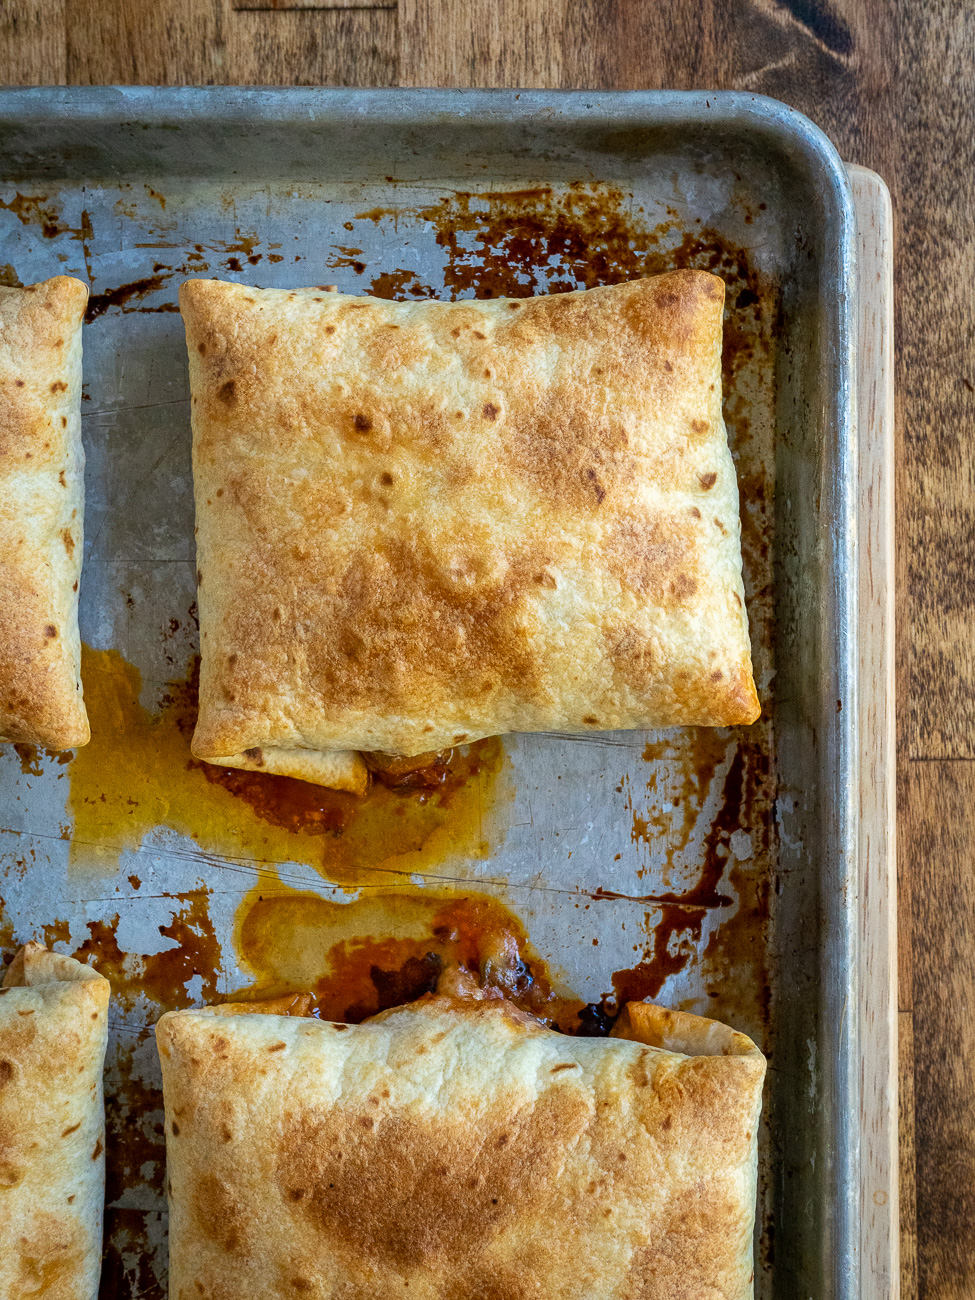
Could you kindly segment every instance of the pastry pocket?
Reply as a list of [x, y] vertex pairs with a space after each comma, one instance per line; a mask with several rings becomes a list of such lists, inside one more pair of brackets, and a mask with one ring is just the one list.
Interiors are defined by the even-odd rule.
[[310, 752], [369, 751], [411, 756], [513, 731], [584, 732], [677, 725], [733, 725], [758, 717], [741, 572], [737, 482], [722, 416], [721, 350], [724, 284], [716, 275], [688, 270], [610, 287], [529, 299], [404, 303], [311, 290], [261, 290], [219, 281], [188, 281], [180, 288], [191, 379], [202, 662], [195, 756], [211, 762], [255, 750], [310, 767]]
[[82, 322], [89, 291], [83, 283], [68, 277], [59, 277], [24, 288], [0, 287], [0, 739], [65, 749], [87, 743], [89, 728], [82, 696], [77, 608], [83, 544], [84, 462], [80, 429]]
[[499, 999], [469, 1000], [436, 996], [350, 1026], [267, 1013], [268, 1007], [170, 1012], [157, 1025], [165, 1097], [172, 1295], [220, 1295], [224, 1278], [233, 1277], [236, 1300], [299, 1292], [313, 1296], [559, 1296], [563, 1300], [672, 1300], [675, 1295], [751, 1298], [758, 1126], [765, 1061], [754, 1044], [724, 1027], [685, 1016], [678, 1036], [699, 1055], [623, 1039], [580, 1039], [551, 1031]]
[[104, 1116], [102, 1076], [108, 1030], [109, 982], [91, 968], [31, 942], [19, 951], [0, 986], [0, 1297], [52, 1296], [60, 1300], [96, 1300], [101, 1264], [104, 1187]]

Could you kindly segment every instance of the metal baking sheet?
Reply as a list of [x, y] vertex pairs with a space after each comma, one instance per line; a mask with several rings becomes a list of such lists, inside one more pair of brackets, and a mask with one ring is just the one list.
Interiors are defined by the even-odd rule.
[[[857, 1104], [855, 779], [855, 442], [851, 335], [854, 225], [844, 172], [828, 141], [804, 118], [770, 100], [734, 94], [92, 88], [0, 91], [0, 282], [25, 284], [63, 271], [86, 279], [93, 289], [84, 341], [87, 515], [81, 621], [93, 742], [75, 756], [0, 750], [0, 937], [5, 948], [35, 936], [94, 961], [116, 984], [108, 1075], [109, 1160], [104, 1297], [161, 1297], [166, 1273], [160, 1095], [150, 1026], [165, 1007], [212, 1000], [252, 987], [317, 986], [326, 1012], [359, 1015], [415, 991], [431, 973], [427, 951], [476, 953], [488, 929], [518, 945], [540, 990], [550, 978], [565, 1027], [604, 1029], [617, 999], [641, 995], [721, 1018], [754, 1036], [770, 1055], [757, 1238], [758, 1293], [763, 1297], [852, 1296], [856, 1289]], [[405, 298], [550, 292], [616, 281], [681, 264], [713, 268], [728, 282], [725, 411], [741, 484], [745, 578], [763, 720], [747, 730], [510, 737], [459, 753], [441, 789], [374, 792], [364, 803], [261, 786], [259, 778], [211, 778], [188, 757], [197, 644], [187, 368], [175, 292], [182, 277], [202, 273], [273, 287], [314, 284]]]

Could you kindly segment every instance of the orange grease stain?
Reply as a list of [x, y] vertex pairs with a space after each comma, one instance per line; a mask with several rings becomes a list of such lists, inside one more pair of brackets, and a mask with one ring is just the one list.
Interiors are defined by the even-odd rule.
[[389, 880], [390, 874], [422, 872], [452, 860], [462, 872], [464, 862], [488, 856], [503, 829], [499, 815], [507, 801], [496, 797], [505, 759], [501, 742], [495, 737], [455, 751], [434, 788], [389, 788], [375, 781], [364, 799], [287, 778], [215, 767], [192, 760], [189, 746], [196, 715], [196, 679], [173, 684], [155, 714], [140, 704], [141, 677], [137, 669], [114, 650], [98, 651], [83, 649], [85, 691], [92, 732], [91, 744], [78, 751], [71, 765], [69, 806], [74, 818], [71, 862], [115, 873], [120, 851], [138, 849], [149, 832], [164, 826], [192, 840], [206, 853], [255, 864], [307, 863], [335, 883], [352, 886]]
[[252, 888], [239, 908], [235, 926], [235, 946], [240, 967], [253, 977], [253, 985], [233, 1000], [259, 1000], [294, 992], [313, 992], [316, 1016], [356, 1024], [379, 1011], [406, 1003], [435, 989], [440, 972], [449, 965], [462, 966], [486, 984], [501, 988], [522, 1008], [566, 1032], [579, 1032], [581, 1000], [555, 994], [546, 964], [533, 949], [521, 919], [495, 898], [482, 894], [425, 889], [421, 892], [371, 891], [346, 904], [267, 881]]

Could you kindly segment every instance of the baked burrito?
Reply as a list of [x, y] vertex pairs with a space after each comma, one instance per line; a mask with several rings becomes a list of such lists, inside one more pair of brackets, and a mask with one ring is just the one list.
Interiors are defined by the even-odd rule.
[[77, 607], [83, 543], [84, 463], [80, 429], [82, 322], [89, 292], [83, 283], [65, 276], [22, 288], [0, 287], [0, 741], [31, 743], [62, 750], [87, 743], [90, 729], [82, 697]]
[[366, 779], [360, 752], [416, 755], [511, 731], [577, 731], [749, 723], [758, 716], [742, 583], [737, 483], [722, 416], [722, 280], [709, 273], [687, 270], [604, 288], [526, 299], [401, 303], [316, 290], [261, 290], [219, 281], [191, 280], [180, 287], [191, 377], [202, 665], [194, 755], [211, 763], [258, 768], [359, 789]]
[[593, 1300], [751, 1297], [757, 1140], [765, 1059], [748, 1038], [714, 1022], [644, 1004], [629, 1004], [612, 1039], [574, 1038], [547, 1029], [503, 1000], [474, 1001], [432, 995], [354, 1026], [271, 1014], [245, 1006], [169, 1013], [156, 1026], [165, 1095], [171, 1300], [264, 1300], [269, 1296], [386, 1300]]
[[49, 1300], [96, 1300], [101, 1264], [104, 1187], [104, 1118], [102, 1074], [106, 1048], [110, 989], [108, 980], [78, 961], [29, 942], [16, 956], [0, 986], [0, 1298], [44, 1296]]

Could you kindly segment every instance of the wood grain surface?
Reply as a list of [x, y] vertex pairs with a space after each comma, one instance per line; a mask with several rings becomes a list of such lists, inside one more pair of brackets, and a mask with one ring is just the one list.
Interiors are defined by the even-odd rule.
[[294, 7], [241, 11], [229, 0], [5, 0], [0, 10], [0, 81], [10, 84], [123, 82], [736, 88], [772, 95], [810, 115], [831, 137], [847, 160], [872, 168], [887, 180], [894, 199], [897, 297], [897, 692], [901, 1164], [901, 1265], [904, 1296], [956, 1300], [975, 1296], [975, 889], [975, 620], [971, 611], [975, 569], [975, 9], [970, 0], [399, 0], [398, 8]]
[[899, 1285], [898, 1079], [895, 831], [895, 660], [892, 634], [895, 596], [893, 322], [893, 224], [889, 192], [878, 174], [854, 165], [848, 167], [858, 227], [858, 289], [859, 605], [859, 765], [860, 953], [859, 971], [861, 1159], [860, 1220], [861, 1300], [893, 1300]]

